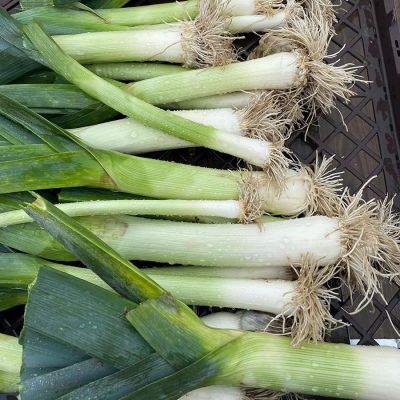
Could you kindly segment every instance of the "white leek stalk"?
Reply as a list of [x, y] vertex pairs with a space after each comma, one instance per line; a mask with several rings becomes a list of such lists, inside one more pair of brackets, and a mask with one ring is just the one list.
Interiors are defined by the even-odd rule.
[[251, 268], [271, 266], [280, 267], [301, 263], [302, 256], [309, 253], [323, 265], [334, 264], [346, 253], [342, 245], [341, 232], [338, 219], [320, 216], [309, 217], [268, 223], [260, 225], [254, 224], [243, 225], [237, 224], [200, 224], [147, 219], [129, 216], [116, 216], [112, 217], [85, 217], [79, 220], [125, 257], [132, 260], [142, 260], [185, 265], [203, 265], [219, 267], [246, 267]]
[[[155, 151], [173, 149], [192, 147], [196, 147], [196, 145], [165, 133], [159, 130], [148, 127], [132, 119], [127, 118], [95, 125], [73, 129], [69, 130], [86, 143], [96, 148], [118, 151], [133, 154], [138, 154]], [[201, 110], [185, 111], [175, 111], [173, 113], [187, 119], [207, 125], [211, 126], [238, 136], [245, 136], [246, 132], [242, 132], [239, 119], [234, 110], [230, 109], [218, 109], [205, 111]]]
[[298, 85], [300, 58], [296, 53], [280, 52], [265, 57], [232, 64], [222, 67], [213, 67], [200, 70], [193, 70], [176, 74], [154, 78], [134, 83], [128, 88], [128, 92], [152, 104], [166, 104], [178, 102], [185, 100], [232, 92], [267, 89], [291, 89]]
[[[266, 141], [277, 142], [285, 140], [285, 132], [291, 121], [279, 112], [278, 107], [273, 104], [273, 100], [266, 100], [265, 95], [253, 99], [246, 109], [236, 111], [232, 108], [208, 110], [173, 111], [172, 113], [187, 119], [239, 136], [261, 138]], [[125, 153], [138, 154], [155, 151], [193, 147], [197, 145], [169, 135], [159, 130], [148, 127], [132, 119], [127, 118], [95, 125], [83, 127], [69, 130], [83, 141], [93, 147], [102, 149], [118, 151]]]
[[293, 269], [290, 267], [285, 268], [279, 267], [235, 268], [207, 267], [177, 266], [179, 267], [157, 268], [156, 273], [159, 275], [180, 275], [196, 277], [205, 277], [240, 279], [272, 279], [287, 280], [285, 281], [293, 280], [295, 275]]
[[[218, 312], [209, 314], [201, 318], [204, 323], [208, 326], [220, 329], [227, 329], [251, 331], [275, 332], [275, 328], [271, 329], [272, 325], [271, 323], [274, 318], [274, 316], [265, 313], [250, 311], [239, 311], [235, 312]], [[282, 332], [282, 328], [279, 326], [279, 332]]]
[[227, 29], [233, 34], [245, 33], [252, 32], [266, 32], [271, 29], [278, 28], [285, 25], [288, 17], [287, 12], [281, 11], [271, 16], [251, 15], [243, 16], [239, 16], [230, 18]]
[[[204, 219], [209, 223], [218, 223], [233, 222], [233, 220], [239, 220], [248, 221], [250, 216], [246, 214], [246, 205], [244, 201], [226, 200], [227, 201], [198, 200], [149, 200], [104, 200], [84, 201], [73, 203], [68, 203], [56, 204], [56, 206], [68, 215], [73, 217], [90, 216], [124, 215], [122, 214], [135, 215], [177, 217], [182, 217], [185, 222], [184, 217], [192, 217], [194, 221], [203, 217], [211, 217]], [[0, 228], [30, 222], [32, 222], [32, 218], [27, 215], [24, 210], [14, 210], [0, 213]], [[264, 223], [281, 220], [280, 217], [264, 216], [258, 216], [257, 220]]]

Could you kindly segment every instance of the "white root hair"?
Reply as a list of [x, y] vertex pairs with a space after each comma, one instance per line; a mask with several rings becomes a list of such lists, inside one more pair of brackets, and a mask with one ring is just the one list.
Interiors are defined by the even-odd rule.
[[239, 119], [242, 132], [245, 132], [248, 137], [256, 138], [269, 141], [274, 141], [285, 140], [290, 137], [292, 125], [291, 111], [282, 110], [282, 107], [285, 102], [290, 102], [289, 96], [285, 93], [281, 91], [266, 91], [255, 94], [251, 97], [247, 108], [235, 111]]
[[343, 192], [342, 177], [343, 172], [339, 172], [332, 166], [333, 156], [329, 158], [323, 156], [320, 161], [317, 154], [314, 166], [306, 166], [300, 165], [298, 168], [299, 172], [304, 174], [309, 183], [309, 189], [307, 193], [307, 202], [308, 206], [305, 214], [309, 216], [314, 215], [336, 216], [340, 206], [340, 197]]
[[275, 14], [278, 11], [285, 8], [286, 7], [283, 0], [256, 0], [256, 12], [258, 15], [271, 16]]
[[253, 53], [252, 57], [261, 57], [277, 51], [288, 51], [295, 52], [298, 57], [298, 74], [292, 93], [302, 105], [310, 110], [310, 116], [308, 121], [312, 121], [320, 108], [324, 113], [328, 113], [335, 108], [335, 97], [340, 97], [347, 104], [355, 93], [352, 88], [356, 82], [365, 82], [362, 78], [355, 74], [359, 68], [351, 64], [338, 65], [338, 61], [328, 64], [323, 61], [332, 58], [337, 55], [328, 56], [327, 52], [331, 37], [329, 24], [324, 21], [320, 15], [316, 14], [311, 16], [306, 15], [302, 18], [294, 18], [290, 25], [267, 33], [261, 40], [259, 45]]
[[285, 141], [290, 137], [292, 123], [288, 117], [289, 113], [282, 113], [279, 108], [283, 101], [283, 95], [278, 93], [270, 92], [262, 92], [261, 94], [252, 96], [247, 107], [236, 112], [239, 117], [242, 132], [246, 133], [248, 137], [260, 139], [268, 143], [269, 151], [269, 160], [263, 168], [268, 182], [273, 185], [279, 190], [283, 190], [285, 186], [284, 182], [281, 178], [284, 171], [288, 169], [291, 161], [287, 156], [291, 154], [291, 151], [285, 147]]
[[268, 162], [264, 165], [263, 169], [267, 185], [272, 186], [276, 189], [278, 196], [286, 187], [286, 182], [282, 177], [289, 168], [291, 164], [290, 156], [291, 152], [285, 145], [285, 136], [283, 133], [280, 137], [278, 136], [272, 141], [268, 142], [269, 152], [269, 157]]
[[261, 180], [252, 173], [251, 169], [245, 171], [241, 174], [240, 193], [241, 214], [239, 219], [240, 223], [248, 224], [259, 221], [262, 215], [264, 215], [263, 202], [261, 197], [259, 188], [262, 184]]
[[292, 338], [292, 345], [297, 346], [304, 342], [317, 341], [323, 341], [327, 333], [341, 326], [347, 325], [341, 321], [335, 319], [330, 313], [330, 304], [332, 300], [339, 300], [337, 292], [338, 288], [330, 289], [326, 285], [329, 281], [338, 276], [342, 269], [339, 265], [330, 265], [321, 267], [318, 261], [314, 260], [311, 255], [307, 254], [302, 257], [302, 263], [292, 266], [297, 276], [296, 286], [292, 294], [292, 299], [287, 308], [282, 314], [276, 316], [272, 323], [276, 320], [281, 321], [282, 326], [281, 335], [290, 335]]
[[332, 300], [339, 300], [336, 290], [327, 288], [326, 284], [334, 278], [338, 276], [341, 269], [339, 266], [329, 266], [320, 267], [317, 261], [313, 260], [311, 256], [307, 255], [303, 257], [302, 265], [294, 265], [293, 267], [297, 275], [297, 283], [290, 307], [292, 311], [289, 316], [292, 320], [290, 331], [293, 339], [291, 344], [298, 345], [303, 342], [324, 340], [327, 333], [338, 326], [343, 326], [342, 322], [335, 319], [330, 313], [330, 304]]
[[275, 131], [279, 135], [284, 132], [287, 132], [286, 137], [289, 138], [293, 130], [304, 126], [304, 111], [299, 102], [290, 91], [282, 90], [265, 90], [261, 91], [247, 92], [251, 94], [248, 104], [245, 108], [237, 110], [237, 114], [241, 125], [241, 130], [251, 137], [261, 138], [269, 140], [275, 136]]
[[337, 22], [336, 9], [340, 5], [334, 5], [331, 0], [303, 0], [302, 3], [306, 14], [313, 16], [316, 16], [317, 19], [321, 21], [326, 21], [331, 33], [334, 33], [333, 25]]
[[386, 198], [381, 202], [374, 200], [364, 201], [362, 197], [363, 188], [356, 195], [350, 196], [347, 191], [343, 196], [338, 215], [338, 219], [344, 255], [340, 263], [344, 270], [344, 280], [351, 290], [356, 290], [363, 295], [363, 299], [354, 312], [359, 312], [369, 304], [375, 295], [380, 295], [384, 301], [381, 283], [381, 278], [388, 278], [400, 281], [400, 218], [398, 214], [393, 213], [393, 199]]
[[236, 53], [233, 46], [234, 37], [227, 31], [228, 19], [223, 14], [227, 5], [226, 1], [210, 0], [202, 0], [200, 3], [198, 16], [192, 21], [185, 21], [181, 23], [182, 29], [182, 45], [185, 56], [185, 66], [197, 68], [202, 68], [212, 66], [224, 66], [236, 60]]

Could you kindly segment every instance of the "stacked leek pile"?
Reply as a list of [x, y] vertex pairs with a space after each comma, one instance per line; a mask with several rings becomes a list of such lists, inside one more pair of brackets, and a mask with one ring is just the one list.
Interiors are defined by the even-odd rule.
[[[328, 331], [344, 324], [330, 316], [330, 302], [339, 295], [328, 283], [335, 277], [364, 296], [356, 311], [363, 309], [381, 289], [382, 279], [397, 279], [400, 271], [399, 223], [392, 211], [392, 201], [363, 201], [362, 192], [353, 195], [341, 187], [341, 177], [324, 157], [313, 166], [300, 165], [284, 144], [294, 129], [308, 127], [318, 111], [330, 112], [337, 96], [348, 102], [357, 79], [355, 66], [324, 63], [335, 17], [329, 0], [198, 0], [122, 8], [124, 1], [55, 2], [23, 0], [23, 10], [12, 17], [0, 12], [0, 242], [5, 253], [0, 254], [0, 309], [26, 304], [24, 329], [19, 340], [0, 336], [0, 391], [19, 392], [22, 399], [254, 399], [277, 398], [288, 392], [352, 399], [399, 399], [400, 354], [392, 349], [354, 348], [322, 342]], [[191, 166], [138, 156], [152, 151], [203, 146], [244, 160], [249, 168], [231, 171]], [[262, 37], [246, 61], [241, 59], [234, 40], [254, 30]], [[186, 305], [222, 307], [241, 311], [210, 314], [201, 319]], [[138, 269], [129, 260], [140, 261], [146, 267]]]

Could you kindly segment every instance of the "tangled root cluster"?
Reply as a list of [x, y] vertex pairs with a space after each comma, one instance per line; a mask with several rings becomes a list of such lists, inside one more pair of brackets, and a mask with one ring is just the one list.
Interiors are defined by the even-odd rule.
[[203, 0], [200, 2], [199, 15], [192, 21], [182, 22], [182, 45], [185, 56], [185, 64], [187, 67], [202, 68], [212, 66], [224, 66], [236, 60], [236, 53], [233, 46], [233, 42], [236, 38], [231, 35], [227, 28], [227, 17], [223, 15], [227, 3], [216, 0]]
[[356, 82], [365, 82], [356, 73], [359, 68], [351, 64], [339, 65], [339, 61], [328, 64], [324, 61], [336, 57], [336, 55], [328, 55], [328, 47], [332, 36], [331, 31], [331, 24], [326, 22], [323, 14], [316, 12], [308, 14], [304, 14], [302, 18], [293, 18], [290, 25], [267, 33], [261, 40], [259, 46], [253, 51], [251, 58], [264, 57], [279, 52], [294, 52], [297, 56], [297, 78], [291, 90], [293, 96], [301, 105], [311, 111], [308, 121], [312, 121], [319, 110], [326, 114], [336, 107], [335, 103], [336, 97], [340, 97], [345, 103], [349, 102], [351, 97], [355, 94], [353, 87]]
[[345, 281], [351, 290], [357, 290], [363, 295], [363, 299], [357, 308], [356, 313], [371, 302], [374, 295], [379, 295], [383, 298], [381, 283], [381, 278], [387, 278], [400, 281], [400, 219], [398, 214], [393, 213], [393, 199], [386, 198], [382, 201], [371, 200], [367, 201], [362, 199], [362, 190], [355, 195], [351, 196], [346, 192], [342, 197], [341, 207], [338, 213], [338, 218], [342, 241], [343, 255], [340, 263], [345, 271]]

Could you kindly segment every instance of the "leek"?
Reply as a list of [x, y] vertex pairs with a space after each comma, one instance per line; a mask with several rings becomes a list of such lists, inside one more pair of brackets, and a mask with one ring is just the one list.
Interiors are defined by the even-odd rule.
[[[290, 0], [286, 6], [280, 5], [280, 7], [275, 8], [271, 7], [268, 11], [266, 10], [260, 15], [247, 14], [231, 16], [225, 20], [226, 30], [232, 34], [255, 32], [266, 32], [271, 29], [275, 29], [289, 25], [294, 18], [300, 17], [303, 15], [304, 11], [300, 4], [294, 0]], [[172, 22], [174, 23], [165, 24], [165, 23], [145, 25], [145, 24], [135, 27], [139, 30], [152, 30], [176, 28], [180, 26], [184, 26], [185, 22]]]
[[182, 139], [197, 143], [216, 150], [222, 151], [241, 158], [255, 165], [261, 166], [269, 170], [272, 176], [280, 176], [280, 171], [286, 167], [288, 162], [282, 153], [282, 141], [275, 143], [268, 142], [258, 139], [238, 137], [182, 118], [154, 107], [130, 95], [87, 70], [61, 51], [55, 43], [43, 32], [39, 26], [34, 24], [23, 27], [27, 34], [34, 44], [54, 70], [71, 81], [90, 95], [101, 100], [106, 104], [123, 113], [154, 128], [159, 128], [168, 133]]
[[[273, 266], [280, 267], [301, 263], [303, 255], [310, 254], [324, 265], [335, 264], [343, 258], [352, 247], [343, 246], [349, 233], [340, 229], [341, 219], [319, 216], [265, 223], [260, 226], [256, 224], [201, 224], [151, 219], [120, 215], [107, 217], [80, 217], [78, 221], [128, 259], [150, 261], [172, 264], [224, 267], [243, 267], [252, 268]], [[59, 261], [67, 261], [76, 259], [34, 224], [22, 224], [0, 229], [0, 241], [4, 244], [24, 252]], [[366, 256], [374, 257], [376, 252], [369, 249]], [[362, 268], [355, 262], [348, 261], [355, 268]], [[353, 246], [356, 240], [354, 235], [350, 242]], [[359, 251], [367, 251], [361, 247]]]
[[[178, 26], [167, 29], [145, 30], [84, 33], [73, 35], [57, 35], [52, 37], [60, 47], [80, 63], [116, 62], [131, 61], [161, 61], [182, 64], [189, 67], [202, 67], [212, 65], [225, 65], [235, 59], [232, 44], [233, 39], [225, 27], [225, 18], [220, 11], [221, 6], [215, 6], [215, 2], [211, 1], [201, 8], [199, 14], [193, 21], [186, 22]], [[126, 15], [125, 8], [122, 12]]]
[[[288, 391], [294, 389], [298, 392], [353, 399], [366, 400], [392, 400], [397, 399], [400, 388], [396, 379], [398, 372], [398, 353], [396, 349], [361, 346], [353, 347], [336, 344], [310, 344], [297, 348], [287, 346], [287, 339], [264, 335], [259, 337], [253, 334], [248, 334], [243, 340], [249, 340], [246, 344], [239, 340], [229, 353], [227, 348], [221, 349], [217, 354], [223, 353], [217, 362], [219, 377], [202, 379], [203, 384], [210, 384], [213, 380], [221, 382], [226, 381], [239, 383], [239, 377], [243, 379], [242, 383], [248, 386], [273, 386], [278, 390]], [[18, 392], [19, 370], [21, 365], [22, 349], [17, 338], [1, 335], [0, 341], [1, 353], [7, 361], [7, 365], [2, 365], [0, 374], [3, 392]], [[218, 393], [218, 399], [236, 400], [244, 400], [245, 396], [240, 389], [216, 386], [196, 391], [182, 397], [181, 400], [192, 400], [211, 399], [204, 394]], [[185, 373], [194, 372], [192, 368], [187, 371], [178, 373], [176, 377], [181, 381]], [[247, 358], [238, 356], [240, 348], [247, 349]], [[278, 366], [285, 372], [281, 375], [273, 373]], [[298, 363], [301, 363], [303, 374], [298, 375]], [[271, 360], [271, 365], [265, 366], [265, 359]], [[10, 374], [4, 369], [10, 369], [14, 370]], [[357, 374], [354, 376], [354, 369], [357, 365]], [[228, 378], [222, 379], [223, 371]], [[222, 361], [231, 360], [230, 364]], [[329, 368], [330, 373], [323, 373]]]
[[[279, 112], [278, 100], [273, 104], [274, 99], [262, 96], [254, 98], [244, 110], [225, 109], [180, 111], [171, 112], [174, 114], [193, 121], [239, 136], [258, 138], [276, 143], [284, 140], [291, 122], [291, 118]], [[136, 154], [171, 149], [194, 147], [193, 143], [188, 142], [166, 134], [161, 131], [147, 127], [131, 119], [122, 119], [101, 124], [73, 129], [69, 131], [87, 144], [95, 148], [118, 151], [125, 153]], [[266, 103], [271, 105], [265, 108]]]
[[[133, 215], [162, 216], [210, 216], [226, 218], [234, 220], [239, 220], [247, 218], [244, 213], [245, 205], [239, 201], [206, 201], [176, 200], [149, 200], [108, 200], [58, 204], [56, 206], [68, 215], [73, 217], [82, 216], [120, 215], [123, 214]], [[0, 213], [0, 228], [30, 222], [33, 220], [22, 210], [17, 210]]]
[[[19, 389], [20, 372], [22, 363], [22, 347], [18, 342], [18, 338], [0, 333], [0, 393], [17, 393]], [[202, 318], [203, 322], [208, 326], [223, 329], [238, 329], [252, 331], [265, 329], [265, 328], [270, 317], [266, 314], [250, 312], [236, 312], [238, 313], [217, 312], [208, 315]], [[187, 397], [194, 395], [196, 399], [199, 394], [203, 396], [210, 393], [221, 393], [225, 395], [228, 393], [243, 392], [240, 390], [226, 387], [201, 389], [190, 395], [186, 395], [182, 399], [190, 399], [193, 397]]]
[[[88, 231], [42, 198], [27, 207], [26, 212], [63, 244], [116, 290], [129, 298], [142, 300], [141, 304], [133, 306], [128, 300], [116, 295], [111, 303], [122, 307], [121, 303], [130, 304], [126, 317], [135, 330], [131, 330], [131, 336], [140, 335], [149, 346], [174, 368], [177, 372], [145, 386], [134, 388], [124, 399], [146, 400], [153, 398], [173, 400], [180, 397], [183, 393], [205, 386], [215, 385], [244, 386], [290, 392], [361, 399], [392, 399], [399, 391], [399, 382], [395, 380], [399, 373], [399, 355], [396, 349], [383, 350], [371, 348], [354, 348], [344, 345], [317, 343], [303, 344], [294, 348], [287, 338], [264, 334], [230, 330], [224, 330], [206, 327], [188, 308], [168, 294], [159, 286]], [[41, 312], [39, 303], [46, 307], [47, 293], [53, 292], [57, 276], [71, 283], [72, 288], [82, 285], [80, 281], [48, 268], [42, 268], [32, 288], [25, 321], [42, 331], [45, 327], [33, 318], [36, 307], [36, 314]], [[56, 337], [72, 337], [70, 330], [65, 333], [56, 328], [47, 334]], [[103, 339], [103, 335], [91, 335], [92, 339], [85, 344], [91, 347]], [[55, 293], [54, 300], [62, 301], [64, 309], [70, 298]], [[106, 297], [101, 288], [86, 288], [92, 295], [96, 292]], [[82, 320], [71, 313], [66, 317], [75, 323]], [[386, 397], [388, 384], [394, 389]], [[273, 361], [265, 367], [265, 359]], [[41, 315], [45, 326], [45, 313]], [[299, 364], [303, 372], [298, 375]], [[104, 331], [107, 326], [98, 327]], [[358, 371], [356, 377], [351, 372]], [[131, 350], [127, 345], [126, 352]]]

